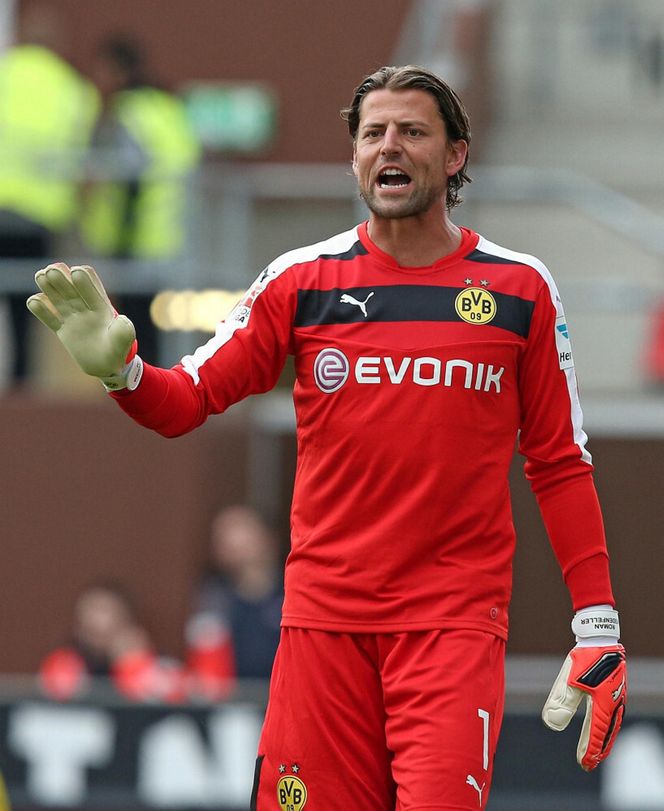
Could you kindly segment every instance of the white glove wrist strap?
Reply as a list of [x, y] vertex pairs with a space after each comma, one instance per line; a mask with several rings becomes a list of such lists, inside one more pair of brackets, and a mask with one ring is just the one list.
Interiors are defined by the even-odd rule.
[[615, 609], [607, 606], [591, 606], [577, 612], [572, 620], [571, 627], [578, 640], [594, 637], [610, 637], [617, 640], [620, 636], [619, 615]]
[[139, 384], [142, 377], [143, 369], [143, 362], [137, 354], [118, 374], [105, 378], [100, 378], [104, 387], [108, 392], [121, 390], [126, 388], [131, 391], [135, 390]]

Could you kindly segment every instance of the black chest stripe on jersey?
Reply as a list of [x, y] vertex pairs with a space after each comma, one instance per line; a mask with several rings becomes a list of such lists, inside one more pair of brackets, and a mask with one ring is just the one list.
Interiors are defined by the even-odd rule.
[[333, 259], [345, 261], [346, 260], [351, 260], [359, 256], [363, 256], [368, 254], [368, 251], [358, 239], [346, 252], [335, 254], [323, 254], [316, 258], [326, 260]]
[[[403, 322], [414, 321], [462, 322], [455, 309], [455, 299], [465, 288], [457, 288], [422, 285], [395, 285], [340, 288], [329, 290], [299, 290], [294, 327], [371, 322]], [[496, 303], [496, 315], [491, 321], [491, 326], [501, 328], [527, 339], [534, 306], [534, 302], [511, 295], [490, 291]]]
[[465, 260], [490, 264], [504, 264], [519, 265], [524, 263], [515, 260], [484, 252], [478, 249], [474, 249], [471, 253], [464, 257]]

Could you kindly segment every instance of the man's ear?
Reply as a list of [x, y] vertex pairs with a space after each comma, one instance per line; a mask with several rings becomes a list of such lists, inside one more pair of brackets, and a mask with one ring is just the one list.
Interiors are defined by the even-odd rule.
[[357, 155], [356, 147], [354, 143], [353, 147], [352, 162], [352, 168], [353, 172], [356, 177], [358, 176]]
[[449, 178], [453, 176], [462, 169], [466, 160], [468, 152], [468, 143], [463, 139], [459, 139], [448, 144], [446, 163], [446, 172]]

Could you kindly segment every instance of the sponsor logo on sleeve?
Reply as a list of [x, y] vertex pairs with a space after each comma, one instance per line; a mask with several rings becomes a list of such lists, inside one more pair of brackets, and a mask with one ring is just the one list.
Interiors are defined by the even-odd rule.
[[228, 316], [226, 320], [230, 322], [234, 322], [238, 327], [246, 327], [248, 323], [254, 303], [258, 297], [266, 288], [269, 282], [278, 275], [278, 274], [272, 266], [268, 266], [262, 272]]
[[574, 365], [568, 328], [565, 316], [562, 315], [556, 318], [555, 327], [555, 333], [556, 345], [558, 356], [559, 366], [561, 370], [572, 368]]

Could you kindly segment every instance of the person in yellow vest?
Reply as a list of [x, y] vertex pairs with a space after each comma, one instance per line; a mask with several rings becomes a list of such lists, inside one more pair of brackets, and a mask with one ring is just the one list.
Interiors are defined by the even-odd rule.
[[[148, 75], [145, 51], [136, 41], [124, 36], [112, 36], [101, 43], [93, 70], [93, 78], [103, 100], [103, 110], [96, 127], [90, 168], [91, 184], [81, 219], [81, 234], [84, 244], [97, 255], [121, 259], [150, 260], [173, 260], [184, 252], [186, 237], [188, 185], [200, 158], [199, 143], [188, 120], [183, 102], [174, 94], [158, 86]], [[142, 349], [155, 363], [158, 359], [156, 331], [148, 315], [152, 293], [134, 292], [117, 297], [118, 307], [141, 323]]]
[[10, 803], [2, 775], [0, 772], [0, 811], [11, 811]]
[[[99, 108], [98, 95], [92, 84], [83, 78], [62, 56], [63, 32], [52, 7], [33, 4], [19, 20], [17, 43], [0, 55], [0, 260], [30, 260], [51, 258], [56, 252], [56, 239], [73, 225], [76, 216], [81, 164]], [[13, 267], [5, 261], [5, 280], [4, 289], [11, 288], [7, 298], [12, 325], [14, 352], [11, 373], [13, 382], [21, 383], [28, 374], [28, 322], [25, 316], [24, 293], [30, 286], [31, 269], [26, 268], [24, 289], [19, 262]]]

